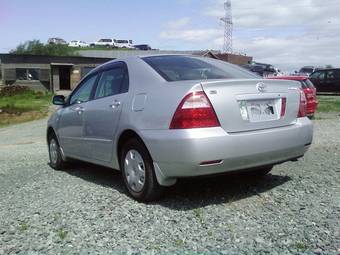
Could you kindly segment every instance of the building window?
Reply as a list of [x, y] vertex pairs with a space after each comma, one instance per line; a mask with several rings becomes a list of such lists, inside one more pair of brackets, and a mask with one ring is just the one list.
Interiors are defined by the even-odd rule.
[[39, 76], [40, 70], [38, 69], [31, 69], [21, 68], [17, 68], [16, 71], [16, 79], [19, 80], [25, 80], [29, 81], [34, 80], [39, 80]]

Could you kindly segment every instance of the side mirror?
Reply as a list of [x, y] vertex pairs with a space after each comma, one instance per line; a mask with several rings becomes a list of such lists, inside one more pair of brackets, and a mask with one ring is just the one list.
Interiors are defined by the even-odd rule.
[[55, 105], [64, 105], [66, 104], [65, 100], [65, 96], [61, 95], [55, 95], [53, 98], [52, 103]]

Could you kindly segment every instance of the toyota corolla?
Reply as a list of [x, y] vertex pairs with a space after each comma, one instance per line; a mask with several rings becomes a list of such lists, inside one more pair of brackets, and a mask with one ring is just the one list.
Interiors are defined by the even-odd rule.
[[51, 168], [64, 169], [69, 159], [76, 159], [120, 170], [129, 194], [134, 198], [141, 201], [149, 201], [159, 198], [166, 186], [175, 185], [177, 178], [211, 175], [237, 171], [247, 171], [253, 174], [266, 175], [275, 165], [288, 161], [294, 161], [303, 156], [312, 143], [313, 129], [311, 122], [306, 116], [306, 97], [296, 81], [265, 80], [239, 67], [215, 59], [178, 55], [156, 55], [143, 57], [131, 57], [119, 60], [114, 60], [96, 68], [84, 77], [69, 97], [57, 96], [53, 97], [53, 103], [60, 106], [48, 121], [47, 136]]

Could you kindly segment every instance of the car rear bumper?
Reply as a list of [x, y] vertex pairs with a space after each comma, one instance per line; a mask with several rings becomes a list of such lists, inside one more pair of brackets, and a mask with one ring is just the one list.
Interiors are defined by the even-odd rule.
[[[299, 118], [295, 124], [283, 127], [263, 130], [235, 133], [230, 134], [226, 132], [221, 128], [190, 129], [186, 130], [144, 130], [141, 135], [146, 144], [155, 163], [156, 170], [164, 180], [173, 178], [206, 175], [214, 174], [280, 163], [303, 156], [312, 142], [313, 132], [313, 127], [311, 121], [307, 118]], [[216, 161], [220, 160], [219, 164], [201, 165], [202, 162]]]

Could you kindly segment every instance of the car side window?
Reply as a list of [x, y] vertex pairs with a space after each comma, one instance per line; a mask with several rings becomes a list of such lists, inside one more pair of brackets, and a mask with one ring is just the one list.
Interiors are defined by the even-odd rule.
[[335, 76], [334, 71], [328, 71], [327, 74], [327, 79], [330, 80], [334, 80]]
[[315, 72], [311, 74], [310, 77], [313, 78], [318, 78], [321, 73], [322, 72]]
[[98, 74], [97, 74], [88, 78], [78, 86], [82, 86], [71, 96], [70, 101], [70, 105], [77, 103], [81, 103], [86, 102], [90, 100], [92, 91], [96, 82], [96, 80], [98, 76]]
[[340, 70], [335, 70], [335, 77], [336, 79], [340, 79]]
[[327, 73], [323, 72], [320, 72], [320, 75], [318, 77], [319, 80], [325, 80], [326, 75], [325, 74]]
[[111, 96], [122, 93], [127, 92], [125, 91], [124, 90], [125, 84], [127, 80], [127, 72], [126, 72], [124, 67], [116, 67], [111, 69], [103, 71], [99, 80], [96, 90], [95, 95], [95, 99]]

